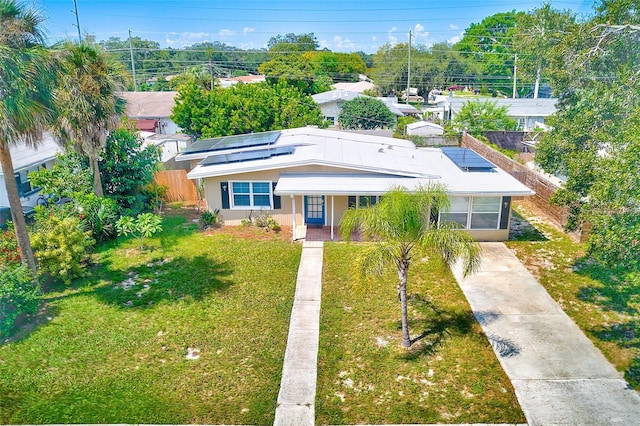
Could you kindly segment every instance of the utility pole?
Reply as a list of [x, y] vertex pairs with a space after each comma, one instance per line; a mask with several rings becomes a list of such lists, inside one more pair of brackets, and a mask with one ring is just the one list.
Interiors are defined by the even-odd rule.
[[134, 86], [134, 91], [137, 92], [137, 87], [136, 74], [134, 58], [132, 45], [131, 36], [131, 31], [130, 29], [128, 30], [129, 38], [130, 55], [131, 59], [132, 71]]
[[74, 0], [74, 10], [71, 12], [75, 14], [76, 20], [76, 25], [78, 33], [79, 42], [82, 42], [81, 30], [80, 26], [78, 10], [77, 4], [77, 0]]
[[409, 30], [409, 34], [408, 53], [408, 59], [407, 80], [407, 85], [406, 100], [406, 104], [409, 104], [410, 90], [410, 80], [411, 58], [411, 44], [412, 32], [413, 31]]
[[517, 54], [515, 54], [514, 64], [513, 79], [513, 93], [512, 97], [515, 99], [517, 95], [516, 84], [517, 86]]

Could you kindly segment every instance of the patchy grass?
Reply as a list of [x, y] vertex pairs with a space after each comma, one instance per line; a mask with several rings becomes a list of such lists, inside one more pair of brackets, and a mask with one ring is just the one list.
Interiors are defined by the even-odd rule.
[[507, 242], [507, 244], [559, 304], [603, 353], [616, 367], [636, 390], [640, 390], [640, 275], [636, 272], [620, 269], [609, 269], [601, 267], [584, 256], [585, 246], [572, 240], [553, 226], [545, 222], [544, 217], [529, 203], [517, 202], [515, 206], [517, 213], [546, 238]]
[[141, 253], [133, 240], [120, 239], [101, 247], [95, 258], [97, 264], [91, 278], [75, 282], [71, 288], [53, 288], [45, 296], [47, 309], [43, 311], [44, 323], [17, 340], [0, 346], [0, 423], [147, 423], [272, 424], [279, 385], [301, 246], [284, 241], [274, 234], [263, 235], [263, 241], [238, 238], [231, 232], [202, 233], [195, 230], [198, 226], [178, 216], [165, 219], [162, 235], [145, 241], [151, 248]]
[[362, 285], [354, 285], [351, 275], [353, 260], [361, 246], [357, 244], [326, 243], [324, 254], [323, 288], [316, 406], [316, 420], [320, 424], [451, 423], [524, 423], [525, 419], [519, 407], [510, 382], [500, 366], [489, 343], [474, 318], [467, 302], [451, 274], [443, 271], [439, 263], [416, 255], [410, 271], [408, 290], [410, 294], [409, 313], [412, 336], [425, 335], [408, 350], [401, 347], [400, 308], [395, 291], [397, 275], [393, 272]]

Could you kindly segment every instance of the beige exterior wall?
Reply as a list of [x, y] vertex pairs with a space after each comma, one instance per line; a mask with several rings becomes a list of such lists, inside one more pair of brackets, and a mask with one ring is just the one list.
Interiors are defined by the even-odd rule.
[[[322, 166], [315, 166], [311, 167], [282, 169], [269, 171], [252, 172], [228, 176], [205, 178], [205, 196], [209, 209], [219, 209], [226, 225], [239, 225], [242, 219], [248, 218], [250, 214], [258, 214], [261, 210], [257, 208], [237, 208], [223, 209], [220, 182], [243, 181], [263, 181], [278, 182], [281, 172], [332, 172], [341, 171], [340, 169]], [[281, 209], [264, 210], [271, 215], [281, 226], [293, 226], [293, 212], [295, 207], [295, 225], [302, 225], [304, 221], [304, 196], [281, 196]], [[335, 204], [333, 211], [334, 225], [337, 225], [348, 205], [348, 196], [333, 196]], [[325, 196], [325, 225], [331, 225], [332, 215], [332, 196]]]
[[[261, 210], [257, 208], [235, 208], [223, 209], [220, 182], [243, 181], [263, 181], [278, 182], [281, 172], [332, 172], [341, 171], [340, 169], [322, 166], [312, 166], [314, 167], [294, 168], [254, 172], [218, 177], [205, 178], [205, 196], [209, 209], [219, 209], [225, 224], [230, 225], [240, 225], [242, 219], [248, 218], [250, 214], [258, 214]], [[295, 225], [304, 225], [304, 196], [281, 196], [281, 208], [264, 210], [276, 220], [281, 226], [294, 226], [294, 208], [295, 210]], [[325, 199], [325, 226], [333, 225], [337, 227], [343, 214], [348, 208], [348, 196], [335, 196], [327, 195]], [[490, 229], [488, 230], [467, 230], [471, 236], [480, 241], [507, 241], [510, 229]]]

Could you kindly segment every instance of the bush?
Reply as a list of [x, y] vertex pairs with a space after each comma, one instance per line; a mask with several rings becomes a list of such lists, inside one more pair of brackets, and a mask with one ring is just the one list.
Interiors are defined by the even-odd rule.
[[38, 261], [41, 274], [50, 276], [55, 279], [62, 280], [66, 285], [70, 284], [72, 279], [85, 275], [84, 267], [88, 260], [90, 250], [95, 242], [91, 236], [91, 231], [83, 231], [80, 226], [80, 219], [76, 217], [58, 215], [51, 212], [45, 219], [43, 214], [36, 223], [36, 228], [31, 240], [35, 256]]
[[267, 230], [280, 231], [280, 226], [274, 218], [267, 213], [261, 212], [253, 218], [253, 223], [258, 227]]
[[8, 229], [4, 231], [0, 230], [0, 268], [4, 265], [18, 265], [21, 261], [18, 244], [12, 224], [9, 221], [8, 225]]
[[160, 216], [150, 213], [144, 213], [134, 218], [130, 216], [123, 216], [116, 222], [116, 226], [118, 234], [124, 236], [132, 235], [138, 237], [140, 246], [140, 250], [144, 250], [144, 238], [149, 237], [158, 232], [162, 231], [162, 220]]
[[215, 209], [214, 211], [207, 210], [202, 213], [200, 217], [200, 222], [204, 228], [213, 227], [220, 225], [220, 220], [219, 209]]
[[23, 265], [20, 264], [16, 265], [0, 265], [0, 339], [6, 339], [14, 329], [16, 324], [16, 320], [22, 315], [27, 315], [36, 313], [40, 303], [40, 291], [29, 268]]
[[99, 197], [92, 193], [81, 195], [77, 194], [75, 200], [75, 213], [80, 218], [82, 228], [91, 232], [92, 237], [97, 241], [104, 241], [115, 237], [117, 234], [115, 225], [119, 216], [120, 208], [113, 199], [105, 197]]

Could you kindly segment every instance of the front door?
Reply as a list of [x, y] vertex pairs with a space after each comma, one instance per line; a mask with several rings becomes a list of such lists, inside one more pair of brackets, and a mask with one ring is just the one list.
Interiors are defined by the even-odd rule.
[[305, 206], [305, 224], [312, 225], [324, 225], [325, 221], [325, 196], [304, 196]]

